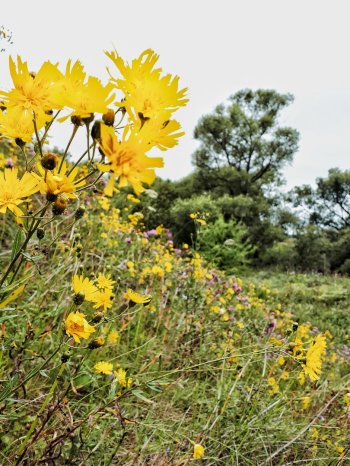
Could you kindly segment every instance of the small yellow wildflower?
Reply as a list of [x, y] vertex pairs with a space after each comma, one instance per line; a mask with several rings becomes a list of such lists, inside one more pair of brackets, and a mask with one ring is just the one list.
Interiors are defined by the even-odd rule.
[[119, 367], [118, 371], [114, 372], [114, 374], [119, 384], [123, 387], [127, 387], [126, 371], [124, 369], [120, 368]]
[[111, 331], [108, 336], [107, 340], [109, 344], [114, 344], [118, 342], [120, 338], [120, 335], [118, 331]]
[[75, 293], [78, 294], [82, 294], [85, 300], [88, 301], [93, 301], [93, 297], [96, 293], [98, 291], [96, 287], [92, 281], [87, 278], [85, 278], [82, 276], [74, 275], [72, 281], [72, 287]]
[[194, 444], [193, 458], [196, 459], [201, 459], [203, 457], [204, 453], [205, 450], [203, 446], [199, 444]]
[[46, 61], [36, 73], [31, 73], [26, 62], [22, 62], [21, 58], [17, 56], [17, 66], [10, 56], [9, 63], [10, 71], [14, 86], [9, 92], [0, 91], [0, 95], [4, 96], [5, 104], [8, 108], [17, 108], [35, 113], [36, 117], [45, 118], [48, 122], [52, 117], [47, 113], [54, 108], [62, 108], [62, 106], [54, 106], [52, 98], [52, 92], [53, 84], [59, 80], [62, 76], [61, 72], [56, 68], [58, 66]]
[[106, 289], [102, 291], [97, 291], [93, 296], [91, 300], [91, 301], [95, 303], [94, 308], [97, 309], [101, 307], [105, 310], [111, 307], [113, 303], [114, 296], [111, 289]]
[[91, 333], [95, 332], [95, 328], [88, 323], [85, 318], [84, 314], [77, 311], [77, 312], [69, 314], [65, 322], [65, 327], [67, 335], [74, 337], [75, 342], [80, 343], [80, 339], [88, 339]]
[[136, 292], [129, 288], [125, 294], [124, 293], [124, 298], [133, 302], [136, 304], [148, 304], [151, 300], [151, 296], [149, 295], [142, 295]]
[[319, 380], [322, 364], [322, 357], [326, 350], [326, 338], [320, 334], [316, 338], [312, 346], [308, 350], [306, 354], [306, 362], [304, 368], [305, 375], [308, 375], [311, 381]]
[[137, 58], [132, 61], [131, 66], [127, 63], [115, 52], [105, 53], [112, 61], [122, 75], [122, 79], [112, 78], [112, 83], [125, 94], [125, 99], [116, 105], [126, 108], [127, 112], [134, 121], [141, 119], [140, 114], [144, 120], [158, 118], [162, 115], [161, 123], [168, 121], [171, 114], [180, 107], [185, 105], [189, 101], [185, 97], [187, 90], [186, 88], [179, 90], [178, 86], [179, 80], [178, 76], [173, 77], [169, 74], [161, 76], [162, 68], [153, 68], [160, 57], [153, 50], [147, 49]]
[[[30, 111], [26, 111], [16, 108], [10, 108], [5, 112], [0, 112], [0, 132], [3, 137], [8, 137], [8, 138], [21, 140], [23, 143], [32, 141], [32, 136], [34, 132], [33, 115]], [[45, 119], [41, 118], [38, 118], [36, 123], [38, 131], [45, 123]]]
[[311, 396], [306, 396], [302, 398], [302, 406], [303, 410], [305, 410], [309, 407], [311, 398], [309, 397]]
[[100, 361], [94, 365], [94, 368], [97, 373], [101, 373], [104, 374], [109, 375], [113, 373], [113, 364], [108, 362], [102, 361]]
[[99, 274], [97, 280], [97, 284], [98, 288], [103, 289], [108, 289], [112, 290], [115, 283], [116, 282], [111, 279], [111, 275], [110, 274], [104, 275], [100, 273]]
[[39, 190], [39, 184], [35, 177], [30, 173], [26, 172], [21, 179], [18, 179], [18, 168], [7, 168], [2, 172], [0, 172], [0, 213], [6, 213], [7, 208], [17, 216], [23, 215], [22, 210], [17, 206], [24, 202], [30, 196]]
[[63, 194], [69, 198], [74, 198], [74, 193], [78, 188], [83, 186], [86, 184], [85, 180], [79, 180], [75, 181], [79, 171], [78, 167], [76, 167], [69, 173], [67, 163], [58, 161], [57, 167], [52, 171], [44, 170], [40, 163], [37, 166], [41, 176], [36, 176], [41, 180], [40, 191], [42, 193], [46, 193], [52, 196], [56, 196]]
[[281, 366], [283, 366], [285, 363], [285, 358], [283, 356], [279, 356], [278, 360], [278, 364]]

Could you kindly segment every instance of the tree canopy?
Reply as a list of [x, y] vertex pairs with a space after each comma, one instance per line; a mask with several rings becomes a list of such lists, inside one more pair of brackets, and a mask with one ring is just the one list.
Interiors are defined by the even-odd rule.
[[234, 194], [239, 190], [241, 194], [247, 193], [254, 184], [264, 185], [280, 181], [281, 177], [281, 169], [287, 164], [291, 162], [298, 147], [299, 133], [293, 128], [279, 126], [279, 118], [282, 110], [293, 102], [293, 96], [289, 94], [280, 94], [273, 90], [260, 89], [256, 91], [244, 89], [230, 97], [228, 105], [218, 105], [213, 113], [202, 117], [194, 130], [194, 137], [202, 143], [193, 156], [194, 165], [199, 170], [207, 173], [202, 175], [207, 179], [209, 174], [216, 178], [216, 182], [226, 185], [226, 192]]

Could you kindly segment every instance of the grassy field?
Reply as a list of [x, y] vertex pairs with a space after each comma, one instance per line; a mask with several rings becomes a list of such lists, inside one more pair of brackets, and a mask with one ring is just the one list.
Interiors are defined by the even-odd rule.
[[335, 338], [340, 344], [349, 342], [350, 334], [350, 278], [333, 275], [334, 276], [325, 276], [316, 274], [279, 273], [268, 271], [261, 271], [257, 272], [252, 272], [244, 275], [245, 280], [253, 283], [259, 287], [267, 287], [270, 291], [268, 298], [273, 302], [277, 302], [282, 303], [285, 308], [293, 312], [298, 319], [302, 322], [310, 322], [317, 327], [323, 332], [327, 330], [331, 331]]
[[[347, 279], [281, 275], [261, 273], [240, 279], [210, 268], [200, 256], [189, 249], [174, 249], [169, 232], [161, 228], [147, 233], [142, 226], [142, 215], [129, 213], [133, 202], [126, 198], [122, 209], [115, 209], [103, 195], [85, 197], [86, 215], [72, 226], [70, 215], [58, 218], [47, 226], [44, 239], [35, 239], [29, 244], [24, 271], [17, 285], [25, 281], [26, 289], [16, 300], [4, 307], [0, 322], [3, 326], [0, 399], [1, 433], [1, 455], [5, 464], [142, 465], [186, 465], [196, 461], [208, 465], [232, 465], [346, 464], [348, 456], [349, 392], [349, 356], [344, 350], [345, 327], [340, 316], [346, 316]], [[74, 277], [87, 278], [93, 286], [101, 286], [101, 274], [113, 283], [109, 302], [85, 301], [78, 305], [72, 282]], [[313, 325], [326, 335], [327, 352], [323, 354], [319, 380], [309, 375], [310, 348], [315, 348], [318, 332]], [[77, 342], [66, 332], [69, 315], [82, 312], [94, 331]], [[2, 240], [5, 248], [17, 228], [15, 224], [7, 223], [3, 225]], [[10, 258], [10, 253], [1, 256], [3, 269]], [[107, 370], [100, 372], [95, 364], [103, 362]], [[50, 248], [58, 234], [59, 240]]]

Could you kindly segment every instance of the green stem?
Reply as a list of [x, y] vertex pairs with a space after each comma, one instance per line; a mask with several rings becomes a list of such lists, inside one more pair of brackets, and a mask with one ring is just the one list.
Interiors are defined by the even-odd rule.
[[[67, 175], [68, 177], [69, 175], [80, 162], [85, 156], [88, 152], [88, 150], [84, 150], [86, 151], [82, 154], [69, 171]], [[91, 144], [90, 148], [94, 147], [93, 146], [93, 144]]]
[[61, 169], [64, 161], [66, 157], [70, 146], [74, 138], [79, 127], [78, 125], [74, 125], [73, 129], [72, 134], [68, 142], [65, 150], [62, 157], [59, 167], [58, 171], [59, 173]]
[[59, 379], [65, 369], [66, 363], [62, 363], [61, 367], [42, 405], [39, 411], [31, 425], [29, 430], [18, 452], [20, 456], [16, 464], [20, 464], [23, 454], [37, 425], [39, 420], [40, 415], [41, 415], [47, 406], [58, 384]]
[[35, 112], [34, 114], [33, 122], [34, 128], [34, 129], [38, 145], [41, 158], [43, 157], [42, 146], [41, 141], [39, 137], [36, 121]]

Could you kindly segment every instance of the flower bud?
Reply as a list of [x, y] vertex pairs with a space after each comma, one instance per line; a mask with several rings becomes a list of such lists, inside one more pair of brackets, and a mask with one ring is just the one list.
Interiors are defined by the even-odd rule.
[[38, 228], [36, 232], [37, 238], [40, 240], [44, 238], [45, 234], [45, 233], [44, 229], [40, 228]]
[[46, 195], [46, 197], [47, 201], [52, 202], [56, 201], [58, 196], [57, 195], [53, 193], [48, 191]]
[[25, 146], [25, 142], [21, 139], [19, 138], [15, 138], [15, 142], [17, 145], [18, 146], [21, 148], [23, 148]]
[[91, 113], [89, 116], [81, 119], [83, 123], [86, 123], [84, 124], [89, 125], [94, 119], [94, 113]]
[[82, 304], [84, 302], [85, 298], [85, 294], [83, 292], [79, 292], [74, 295], [73, 300], [74, 304], [78, 306]]
[[70, 354], [67, 352], [61, 355], [61, 362], [64, 363], [68, 361], [70, 357]]
[[100, 130], [101, 122], [99, 121], [95, 121], [92, 128], [91, 133], [91, 137], [95, 140], [99, 140], [100, 138], [100, 134], [101, 134]]
[[92, 320], [93, 323], [97, 323], [101, 321], [104, 316], [105, 315], [101, 312], [96, 312], [93, 317]]
[[82, 206], [78, 208], [75, 213], [75, 219], [78, 220], [84, 216], [85, 212], [85, 207]]
[[58, 158], [56, 154], [52, 153], [48, 153], [42, 157], [41, 162], [42, 167], [47, 170], [52, 170], [57, 166]]
[[96, 339], [89, 343], [88, 348], [91, 349], [95, 349], [99, 348], [103, 346], [105, 342], [105, 339], [102, 337], [97, 337]]
[[59, 215], [63, 213], [66, 209], [68, 204], [67, 205], [67, 201], [64, 198], [60, 197], [61, 198], [57, 198], [52, 207], [52, 211], [54, 215]]
[[83, 123], [81, 118], [78, 116], [72, 116], [71, 119], [72, 124], [74, 124], [76, 126], [82, 126]]
[[107, 109], [107, 111], [102, 117], [103, 122], [108, 126], [112, 126], [114, 125], [115, 117], [115, 113], [113, 109]]

